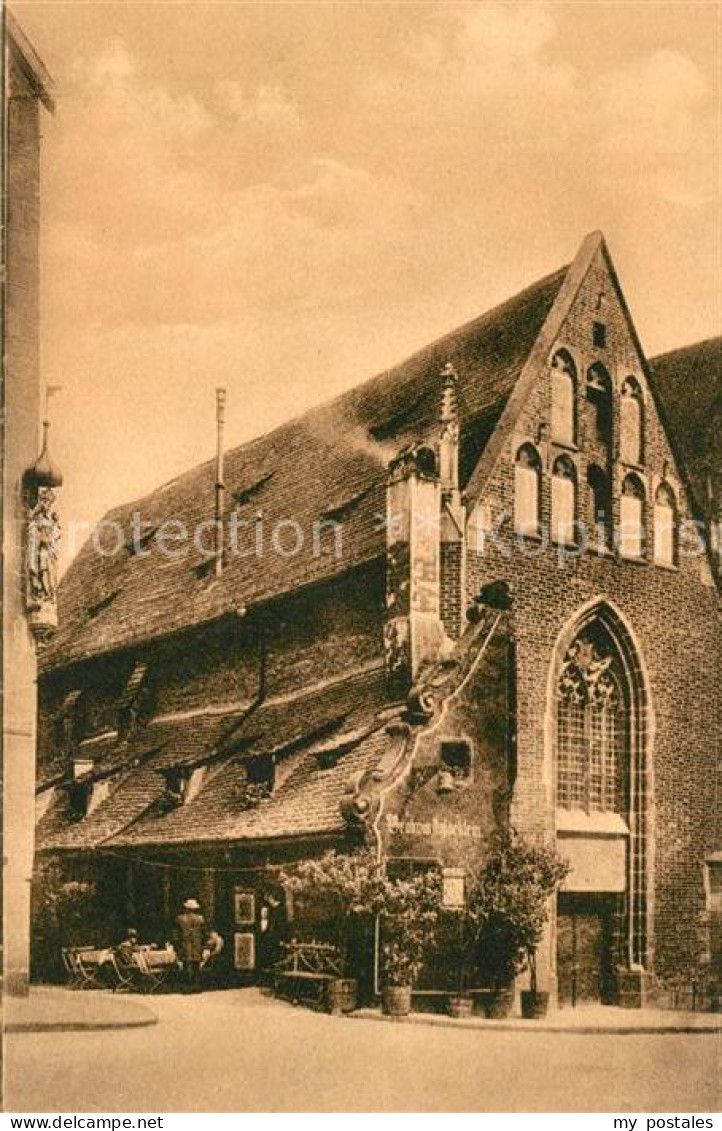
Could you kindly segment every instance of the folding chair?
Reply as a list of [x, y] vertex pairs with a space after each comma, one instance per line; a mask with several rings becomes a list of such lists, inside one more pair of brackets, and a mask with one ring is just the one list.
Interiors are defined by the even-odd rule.
[[141, 977], [141, 983], [150, 993], [154, 993], [164, 984], [168, 977], [172, 967], [168, 965], [157, 966], [153, 966], [148, 962], [147, 952], [141, 950], [134, 953], [134, 958]]
[[134, 963], [129, 965], [119, 959], [115, 952], [111, 952], [109, 963], [114, 980], [112, 987], [113, 992], [131, 991], [135, 989], [139, 973], [138, 968]]
[[69, 948], [61, 948], [61, 954], [62, 964], [68, 980], [69, 985], [73, 989], [79, 989], [84, 979], [76, 961], [75, 952]]
[[100, 989], [105, 988], [100, 973], [100, 966], [83, 961], [82, 951], [76, 951], [74, 954], [74, 959], [80, 980], [77, 988], [82, 989]]

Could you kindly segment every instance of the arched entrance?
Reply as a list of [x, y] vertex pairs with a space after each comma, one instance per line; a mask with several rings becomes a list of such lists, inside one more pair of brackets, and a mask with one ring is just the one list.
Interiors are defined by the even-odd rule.
[[571, 872], [558, 896], [556, 926], [556, 962], [558, 994], [560, 1005], [615, 1001], [618, 969], [649, 968], [650, 864], [648, 826], [651, 791], [649, 744], [649, 704], [641, 657], [626, 622], [609, 604], [597, 603], [580, 613], [562, 636], [556, 649], [550, 688], [549, 717], [551, 724], [557, 839], [558, 849], [571, 863]]

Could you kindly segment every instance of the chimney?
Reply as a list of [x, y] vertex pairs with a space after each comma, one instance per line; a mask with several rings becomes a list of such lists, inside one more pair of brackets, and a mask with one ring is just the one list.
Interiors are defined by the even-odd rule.
[[404, 697], [425, 664], [436, 661], [444, 638], [444, 631], [440, 620], [439, 485], [436, 454], [431, 447], [422, 445], [404, 450], [389, 466], [387, 485], [387, 619], [385, 629], [385, 646], [387, 667], [392, 693]]
[[225, 388], [216, 388], [216, 414], [217, 436], [215, 488], [215, 574], [217, 578], [222, 574], [223, 564], [224, 523], [223, 522], [225, 491], [224, 472], [224, 456], [223, 437], [225, 418], [225, 412], [226, 392]]
[[439, 457], [440, 499], [440, 615], [447, 635], [452, 639], [458, 639], [464, 630], [465, 548], [465, 515], [459, 486], [460, 428], [458, 401], [458, 377], [452, 365], [448, 363], [441, 372], [442, 382], [438, 445]]

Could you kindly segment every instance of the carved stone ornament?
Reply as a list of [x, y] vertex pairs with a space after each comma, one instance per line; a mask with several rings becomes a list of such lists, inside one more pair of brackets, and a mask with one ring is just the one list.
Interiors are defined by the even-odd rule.
[[28, 510], [26, 536], [26, 605], [34, 630], [45, 628], [50, 629], [57, 627], [57, 566], [60, 537], [60, 523], [55, 507], [56, 495], [52, 487], [39, 487], [37, 494], [37, 502]]
[[600, 707], [606, 706], [613, 707], [617, 704], [619, 693], [617, 683], [612, 672], [613, 656], [603, 643], [589, 637], [580, 637], [572, 643], [563, 661], [559, 685], [560, 696], [563, 700], [581, 705], [587, 703]]
[[47, 441], [49, 425], [44, 421], [44, 436], [41, 454], [36, 462], [24, 476], [25, 534], [24, 576], [25, 602], [30, 627], [37, 639], [44, 640], [57, 628], [57, 568], [61, 528], [56, 506], [56, 488], [62, 484], [62, 476], [50, 461]]

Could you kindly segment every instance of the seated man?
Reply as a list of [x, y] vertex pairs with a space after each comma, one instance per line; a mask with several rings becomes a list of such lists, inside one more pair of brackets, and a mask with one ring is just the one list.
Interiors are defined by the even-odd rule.
[[124, 965], [133, 965], [133, 956], [140, 948], [137, 929], [132, 928], [128, 928], [126, 937], [116, 948], [116, 953], [118, 957]]
[[201, 966], [207, 976], [209, 973], [212, 979], [217, 978], [218, 968], [217, 960], [224, 947], [224, 939], [215, 929], [211, 929], [209, 933], [203, 948]]

